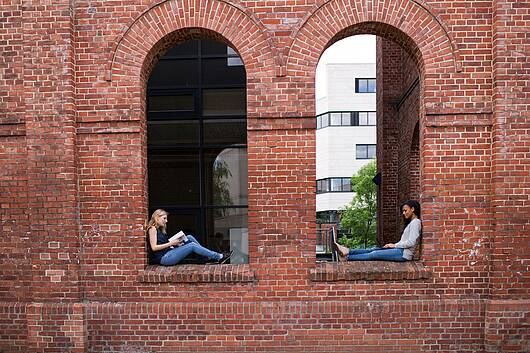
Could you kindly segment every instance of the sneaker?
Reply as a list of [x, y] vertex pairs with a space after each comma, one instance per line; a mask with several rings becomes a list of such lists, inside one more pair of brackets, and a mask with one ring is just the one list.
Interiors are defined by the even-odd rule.
[[233, 250], [232, 250], [228, 253], [223, 253], [223, 257], [220, 259], [218, 263], [220, 264], [224, 264], [228, 262], [233, 253]]

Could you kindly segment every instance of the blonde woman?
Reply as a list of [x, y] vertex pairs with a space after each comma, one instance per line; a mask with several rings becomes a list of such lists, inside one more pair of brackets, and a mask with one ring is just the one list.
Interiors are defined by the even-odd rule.
[[153, 213], [146, 229], [149, 253], [149, 260], [151, 264], [159, 264], [165, 266], [171, 266], [177, 264], [189, 255], [194, 253], [206, 258], [210, 261], [214, 261], [219, 263], [223, 263], [227, 261], [229, 257], [206, 248], [199, 244], [197, 240], [191, 235], [187, 235], [187, 241], [174, 240], [170, 241], [166, 233], [166, 226], [168, 221], [167, 217], [168, 213], [161, 209], [157, 209]]

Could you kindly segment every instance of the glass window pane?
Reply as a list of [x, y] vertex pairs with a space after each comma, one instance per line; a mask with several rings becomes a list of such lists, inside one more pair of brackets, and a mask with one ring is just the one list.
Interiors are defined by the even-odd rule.
[[204, 55], [226, 55], [227, 53], [227, 44], [226, 44], [222, 42], [210, 39], [202, 39], [201, 42], [201, 53]]
[[368, 158], [376, 158], [376, 145], [368, 145]]
[[221, 206], [248, 205], [248, 173], [247, 148], [226, 148], [222, 149], [209, 150], [205, 154], [205, 162], [204, 169], [206, 181], [206, 199], [207, 205]]
[[167, 230], [167, 234], [171, 236], [182, 230], [185, 233], [194, 235], [200, 242], [202, 237], [199, 234], [201, 233], [199, 219], [199, 209], [191, 210], [183, 210], [167, 208], [165, 210], [169, 212], [168, 219]]
[[375, 126], [376, 124], [376, 112], [369, 112], [369, 117], [368, 121], [369, 125]]
[[220, 251], [227, 251], [234, 250], [230, 260], [230, 264], [237, 264], [248, 263], [248, 213], [247, 208], [216, 208], [207, 210], [207, 238], [206, 245], [213, 250]]
[[203, 89], [203, 116], [215, 116], [238, 115], [246, 115], [246, 93], [245, 89]]
[[342, 113], [342, 120], [341, 125], [344, 126], [350, 126], [351, 124], [351, 113], [349, 112], [345, 112], [347, 113]]
[[316, 123], [316, 128], [319, 129], [322, 127], [322, 118], [321, 116], [317, 116]]
[[342, 178], [342, 191], [351, 191], [351, 179], [349, 178]]
[[331, 191], [341, 191], [341, 184], [342, 186], [341, 180], [340, 178], [331, 178]]
[[244, 66], [240, 65], [234, 66], [229, 66], [226, 58], [208, 58], [202, 60], [202, 84], [218, 84], [222, 83], [224, 85], [241, 84], [245, 84], [246, 80], [246, 74]]
[[244, 66], [244, 64], [242, 60], [239, 56], [235, 56], [233, 57], [228, 57], [227, 60], [227, 65], [230, 66]]
[[322, 127], [326, 127], [329, 126], [329, 114], [326, 114], [322, 115]]
[[368, 113], [366, 112], [359, 112], [359, 126], [364, 126], [368, 125]]
[[150, 205], [167, 205], [182, 206], [199, 205], [200, 195], [199, 158], [197, 151], [176, 151], [174, 152], [150, 152], [148, 160], [149, 178], [148, 182], [149, 202]]
[[212, 119], [210, 120], [204, 120], [204, 144], [214, 144], [218, 145], [221, 144], [225, 145], [240, 144], [246, 144], [247, 138], [246, 119]]
[[329, 192], [330, 188], [329, 186], [330, 182], [329, 184], [329, 179], [323, 179], [322, 182], [322, 192]]
[[191, 120], [175, 120], [171, 121], [149, 121], [147, 126], [148, 138], [148, 146], [166, 146], [187, 144], [194, 145], [198, 145], [199, 141], [199, 122]]
[[365, 79], [358, 79], [357, 82], [357, 92], [361, 93], [365, 93], [367, 90], [367, 83]]
[[198, 59], [181, 59], [179, 60], [175, 59], [173, 60], [160, 60], [154, 68], [149, 79], [148, 86], [152, 88], [183, 86], [189, 87], [198, 84], [199, 73], [198, 68]]
[[368, 81], [368, 92], [375, 93], [376, 91], [376, 81], [375, 79], [371, 79], [369, 80]]
[[179, 44], [168, 50], [164, 57], [180, 56], [184, 55], [191, 56], [197, 56], [198, 54], [198, 48], [199, 40], [188, 40]]
[[194, 96], [191, 94], [181, 94], [179, 95], [171, 95], [149, 96], [148, 99], [148, 108], [149, 112], [157, 112], [166, 111], [170, 112], [189, 111], [195, 111], [194, 100]]
[[367, 157], [367, 146], [365, 145], [356, 145], [356, 158], [359, 159], [366, 159]]
[[341, 113], [331, 113], [331, 126], [340, 126], [341, 124]]

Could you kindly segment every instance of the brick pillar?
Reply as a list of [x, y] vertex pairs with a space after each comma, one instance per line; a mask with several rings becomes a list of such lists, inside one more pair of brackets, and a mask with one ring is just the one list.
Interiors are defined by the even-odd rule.
[[396, 108], [401, 95], [401, 69], [400, 65], [401, 49], [398, 45], [391, 41], [377, 37], [377, 63], [376, 68], [377, 78], [377, 168], [382, 176], [379, 195], [377, 216], [378, 226], [377, 242], [381, 245], [395, 241], [396, 235], [399, 231], [396, 219], [398, 192], [398, 115]]
[[[29, 202], [32, 275], [32, 295], [34, 301], [60, 300], [65, 301], [80, 300], [78, 276], [79, 225], [77, 205], [77, 185], [75, 155], [76, 127], [75, 121], [74, 98], [73, 26], [69, 1], [53, 1], [54, 5], [40, 5], [40, 0], [27, 3], [24, 13], [24, 40], [25, 58], [24, 85], [25, 90], [28, 178], [28, 185], [31, 195]], [[41, 26], [37, 19], [46, 20], [49, 26]]]
[[493, 185], [492, 208], [495, 228], [491, 240], [490, 288], [491, 298], [486, 317], [486, 352], [518, 352], [530, 350], [528, 330], [528, 310], [519, 310], [530, 306], [530, 288], [529, 284], [530, 262], [530, 253], [527, 248], [530, 243], [530, 229], [529, 225], [530, 201], [528, 194], [530, 187], [530, 136], [529, 132], [530, 110], [530, 92], [527, 85], [530, 80], [530, 46], [528, 42], [528, 29], [530, 25], [530, 1], [498, 0], [494, 2], [493, 32], [493, 64], [494, 94], [492, 184]]

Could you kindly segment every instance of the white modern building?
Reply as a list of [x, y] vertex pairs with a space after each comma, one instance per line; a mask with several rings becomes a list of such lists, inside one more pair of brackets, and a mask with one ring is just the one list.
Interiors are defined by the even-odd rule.
[[355, 172], [375, 158], [376, 150], [376, 73], [375, 63], [327, 63], [325, 67], [325, 80], [316, 82], [325, 86], [320, 91], [322, 96], [317, 98], [316, 106], [317, 116], [316, 147], [316, 167], [317, 189], [316, 211], [318, 219], [325, 219], [329, 222], [335, 220], [336, 211], [350, 202], [355, 194], [351, 192], [350, 178]]

